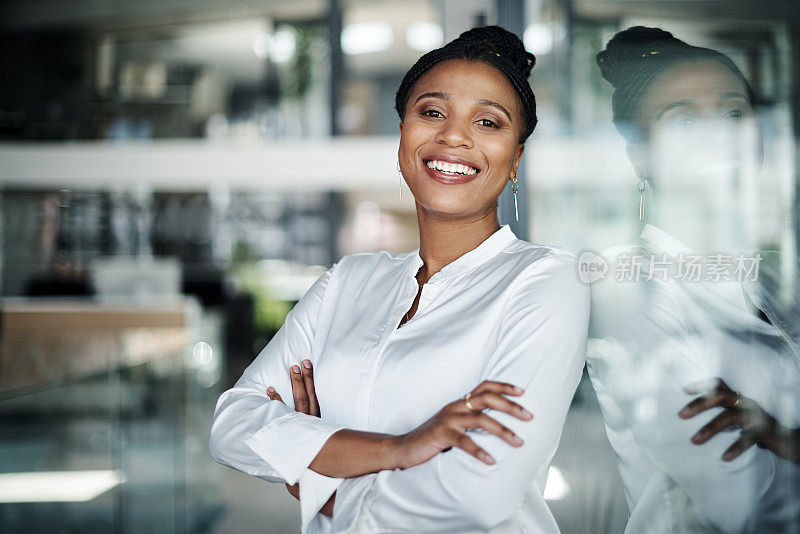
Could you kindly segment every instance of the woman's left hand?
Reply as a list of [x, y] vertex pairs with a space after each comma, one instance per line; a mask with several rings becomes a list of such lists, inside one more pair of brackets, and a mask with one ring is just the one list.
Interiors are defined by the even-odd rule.
[[[316, 396], [313, 379], [313, 369], [311, 361], [307, 359], [302, 361], [302, 367], [297, 365], [291, 366], [289, 371], [294, 401], [295, 410], [313, 416], [320, 417], [320, 408]], [[336, 493], [334, 493], [319, 511], [331, 518], [333, 514], [333, 505]], [[285, 483], [289, 493], [299, 501], [300, 497], [299, 482], [292, 485]], [[266, 391], [270, 399], [283, 402], [282, 398], [273, 387], [269, 386]]]
[[782, 427], [772, 416], [761, 408], [754, 400], [744, 397], [740, 392], [734, 391], [719, 377], [710, 382], [694, 383], [686, 386], [682, 389], [688, 394], [706, 393], [693, 400], [680, 410], [679, 417], [687, 419], [714, 407], [721, 407], [725, 409], [691, 437], [692, 442], [697, 445], [703, 444], [719, 433], [732, 428], [741, 430], [740, 436], [724, 453], [722, 457], [723, 461], [732, 461], [755, 444], [781, 455], [777, 447], [772, 446], [781, 441]]
[[[313, 379], [313, 368], [310, 360], [307, 359], [302, 361], [302, 368], [298, 365], [292, 365], [289, 370], [290, 379], [294, 401], [295, 410], [313, 416], [320, 417], [320, 408], [316, 396]], [[266, 392], [271, 399], [283, 402], [281, 397], [273, 387], [269, 386]]]

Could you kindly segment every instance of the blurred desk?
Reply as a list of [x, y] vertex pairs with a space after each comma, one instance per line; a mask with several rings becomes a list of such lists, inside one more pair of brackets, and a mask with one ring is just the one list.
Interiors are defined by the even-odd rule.
[[44, 385], [54, 381], [75, 379], [106, 371], [140, 364], [149, 359], [156, 359], [183, 349], [198, 333], [201, 310], [195, 299], [178, 298], [160, 301], [118, 300], [109, 301], [75, 300], [4, 300], [0, 306], [2, 325], [0, 329], [0, 393], [24, 387]]
[[[222, 512], [220, 472], [208, 455], [207, 442], [214, 402], [218, 396], [222, 365], [221, 318], [203, 309], [194, 298], [179, 297], [167, 299], [70, 300], [8, 299], [0, 302], [2, 317], [0, 352], [0, 481], [27, 480], [43, 488], [20, 491], [10, 483], [0, 489], [0, 524], [4, 533], [53, 532], [204, 533]], [[75, 484], [63, 480], [82, 480], [100, 489], [81, 493]]]

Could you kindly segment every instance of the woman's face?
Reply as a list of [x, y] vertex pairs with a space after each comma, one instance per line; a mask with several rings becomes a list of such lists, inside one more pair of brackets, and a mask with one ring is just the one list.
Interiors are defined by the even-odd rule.
[[718, 246], [736, 249], [750, 247], [753, 241], [747, 221], [755, 220], [752, 198], [758, 187], [758, 176], [763, 156], [761, 134], [744, 84], [739, 77], [722, 64], [714, 60], [698, 60], [675, 65], [657, 76], [642, 96], [637, 109], [639, 126], [647, 133], [645, 143], [628, 149], [640, 178], [649, 178], [654, 189], [649, 201], [648, 221], [666, 229], [697, 250], [711, 250]]
[[474, 219], [495, 212], [497, 199], [511, 176], [516, 172], [523, 149], [519, 141], [523, 126], [523, 117], [516, 93], [503, 74], [483, 61], [447, 60], [434, 66], [418, 80], [409, 97], [401, 126], [401, 137], [398, 154], [401, 171], [419, 206], [432, 215], [453, 219]]
[[756, 135], [757, 125], [745, 85], [740, 78], [716, 60], [697, 60], [678, 64], [667, 69], [656, 77], [642, 96], [638, 104], [636, 121], [640, 130], [646, 133], [646, 142], [633, 149], [641, 152], [635, 163], [640, 176], [650, 178], [654, 183], [666, 185], [678, 182], [690, 182], [729, 175], [738, 170], [743, 158], [760, 155], [760, 136]]

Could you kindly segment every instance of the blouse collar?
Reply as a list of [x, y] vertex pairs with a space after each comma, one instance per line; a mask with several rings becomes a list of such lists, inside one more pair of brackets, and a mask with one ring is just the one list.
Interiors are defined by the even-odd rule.
[[[679, 286], [692, 298], [703, 305], [709, 315], [728, 323], [732, 324], [734, 328], [743, 329], [749, 326], [763, 333], [775, 335], [776, 331], [774, 327], [757, 318], [747, 299], [752, 297], [748, 292], [747, 281], [723, 280], [716, 281], [697, 281]], [[673, 258], [682, 254], [699, 255], [676, 238], [661, 229], [650, 224], [646, 224], [640, 235], [644, 248], [649, 252], [657, 254], [666, 254]], [[738, 312], [744, 312], [741, 316]]]
[[[504, 224], [475, 248], [465, 253], [443, 267], [430, 278], [428, 282], [434, 284], [440, 280], [450, 279], [471, 270], [490, 259], [517, 239], [509, 225]], [[414, 277], [424, 262], [419, 253], [420, 247], [408, 253], [408, 263], [410, 276]]]
[[641, 239], [649, 249], [655, 252], [665, 253], [671, 256], [676, 256], [683, 253], [690, 253], [695, 252], [674, 237], [659, 228], [646, 222], [640, 235]]

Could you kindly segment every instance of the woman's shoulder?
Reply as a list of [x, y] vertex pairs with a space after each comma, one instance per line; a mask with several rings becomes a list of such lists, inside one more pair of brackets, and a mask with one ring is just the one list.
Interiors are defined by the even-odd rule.
[[365, 252], [345, 254], [336, 263], [336, 271], [341, 275], [347, 275], [353, 273], [366, 273], [375, 274], [385, 270], [387, 272], [395, 269], [401, 264], [409, 259], [409, 256], [413, 255], [416, 251], [411, 251], [399, 253], [387, 251], [379, 251], [377, 252]]
[[522, 270], [519, 275], [533, 275], [537, 273], [558, 271], [564, 273], [577, 274], [578, 255], [565, 247], [555, 245], [539, 244], [517, 239], [504, 250], [505, 253], [513, 255], [514, 261], [518, 262]]
[[[506, 309], [511, 310], [514, 316], [519, 318], [520, 314], [530, 313], [536, 316], [543, 313], [554, 320], [580, 326], [588, 323], [590, 304], [590, 287], [579, 278], [579, 257], [572, 251], [562, 246], [533, 243], [518, 239], [505, 250], [513, 253], [519, 263], [515, 268], [516, 273], [508, 288], [510, 297]], [[535, 320], [530, 324], [538, 324]]]
[[588, 298], [589, 286], [581, 281], [579, 275], [579, 258], [573, 251], [561, 246], [533, 243], [518, 239], [505, 249], [506, 253], [512, 254], [516, 273], [512, 282], [515, 292], [527, 293], [535, 295], [539, 298], [548, 298], [560, 301], [565, 300], [571, 300], [582, 305]]

